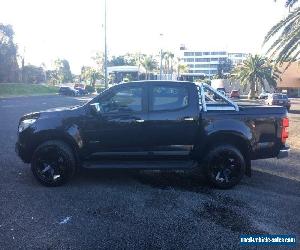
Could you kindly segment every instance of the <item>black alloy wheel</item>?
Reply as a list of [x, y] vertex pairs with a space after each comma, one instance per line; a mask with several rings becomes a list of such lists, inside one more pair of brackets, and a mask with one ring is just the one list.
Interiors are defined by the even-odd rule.
[[207, 157], [205, 161], [206, 169], [206, 173], [209, 180], [213, 185], [219, 188], [223, 189], [227, 189], [232, 187], [238, 184], [242, 178], [245, 172], [245, 160], [243, 156], [239, 150], [235, 147], [231, 145], [220, 145], [215, 147], [209, 152]]
[[73, 153], [69, 146], [59, 141], [48, 141], [39, 146], [34, 153], [31, 164], [32, 172], [39, 182], [46, 186], [59, 186], [65, 183], [74, 175], [75, 171], [75, 162]]

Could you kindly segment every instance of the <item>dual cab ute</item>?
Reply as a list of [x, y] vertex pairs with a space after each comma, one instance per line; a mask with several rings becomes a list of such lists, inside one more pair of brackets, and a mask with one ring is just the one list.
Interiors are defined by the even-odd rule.
[[268, 107], [262, 106], [239, 106], [208, 85], [189, 82], [163, 81], [140, 81], [120, 84], [110, 88], [84, 105], [69, 108], [55, 109], [32, 113], [23, 116], [19, 122], [16, 151], [25, 163], [30, 163], [34, 176], [43, 184], [49, 186], [57, 186], [65, 183], [81, 168], [98, 168], [157, 169], [161, 170], [197, 168], [202, 169], [211, 183], [220, 188], [229, 188], [239, 183], [244, 174], [251, 176], [251, 160], [275, 157], [279, 158], [288, 156], [289, 148], [285, 145], [288, 135], [287, 128], [289, 124], [285, 108], [277, 106]]

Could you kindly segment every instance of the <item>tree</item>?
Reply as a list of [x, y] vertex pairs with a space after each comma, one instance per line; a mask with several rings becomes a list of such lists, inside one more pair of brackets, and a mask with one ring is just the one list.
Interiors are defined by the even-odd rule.
[[97, 70], [97, 69], [87, 66], [83, 66], [81, 69], [81, 72], [80, 79], [84, 81], [89, 82], [90, 85], [94, 87], [95, 87], [96, 80], [101, 79], [103, 79], [103, 77]]
[[216, 78], [218, 79], [222, 79], [227, 78], [227, 77], [230, 73], [233, 67], [232, 61], [228, 58], [221, 58], [219, 61], [219, 63], [217, 69], [217, 73]]
[[178, 78], [180, 77], [182, 73], [188, 73], [189, 68], [188, 67], [186, 64], [181, 64], [179, 60], [178, 62], [177, 67], [177, 78]]
[[145, 56], [142, 62], [141, 63], [141, 64], [144, 68], [146, 72], [146, 80], [149, 79], [149, 73], [150, 73], [155, 69], [156, 69], [158, 65], [157, 61], [153, 58], [153, 56], [149, 55], [151, 56]]
[[173, 72], [174, 68], [173, 70], [174, 58], [175, 57], [174, 53], [170, 52], [169, 53], [169, 73], [172, 77], [173, 73]]
[[133, 54], [127, 54], [128, 58], [128, 60], [132, 62], [133, 63], [135, 64], [132, 64], [138, 66], [138, 77], [136, 78], [140, 79], [140, 68], [142, 67], [142, 63], [144, 60], [146, 56], [145, 54], [140, 53], [137, 53]]
[[298, 0], [286, 0], [285, 5], [287, 7], [293, 7], [296, 2], [298, 2]]
[[[284, 18], [278, 23], [272, 27], [270, 31], [267, 34], [265, 38], [264, 43], [265, 44], [271, 40], [271, 38], [275, 37], [277, 38], [270, 46], [267, 52], [273, 58], [274, 58], [276, 63], [281, 64], [284, 62], [291, 62], [297, 59], [300, 52], [299, 46], [300, 44], [300, 7], [298, 7], [291, 12], [290, 12], [288, 16]], [[298, 0], [286, 0], [286, 5], [289, 9], [293, 7]], [[288, 63], [287, 67], [290, 65]]]
[[175, 65], [174, 57], [175, 57], [174, 53], [173, 53], [169, 51], [163, 51], [161, 55], [163, 65], [162, 70], [163, 73], [169, 77], [173, 75], [174, 69], [174, 63]]
[[117, 57], [115, 56], [111, 56], [113, 57], [109, 60], [108, 61], [108, 66], [123, 66], [127, 65], [131, 66], [136, 65], [136, 63], [135, 58], [129, 56], [131, 55], [127, 54], [125, 55], [117, 56]]
[[38, 67], [33, 65], [25, 65], [23, 69], [23, 82], [26, 83], [40, 83], [45, 81], [45, 73], [42, 67]]
[[114, 56], [109, 60], [108, 61], [108, 66], [122, 66], [126, 65], [126, 61], [124, 56]]
[[[124, 55], [114, 56], [113, 56], [107, 60], [109, 61], [107, 62], [108, 66], [123, 66], [127, 65], [131, 66], [138, 65], [139, 57], [142, 54], [132, 54], [128, 53]], [[95, 56], [91, 58], [96, 62], [96, 63], [98, 67], [98, 70], [102, 75], [104, 71], [104, 56], [101, 54], [97, 52]]]
[[249, 96], [250, 99], [254, 98], [259, 85], [265, 90], [266, 88], [266, 82], [274, 88], [276, 88], [277, 80], [279, 77], [279, 73], [280, 73], [276, 67], [272, 65], [268, 59], [264, 57], [257, 55], [250, 55], [242, 64], [235, 66], [237, 67], [233, 70], [232, 77], [233, 79], [238, 80], [244, 85], [244, 90], [248, 85], [250, 89]]
[[46, 78], [49, 83], [53, 85], [58, 85], [56, 84], [60, 83], [59, 77], [58, 76], [58, 72], [55, 70], [47, 70], [46, 73]]
[[56, 59], [54, 63], [55, 67], [55, 69], [57, 72], [57, 77], [59, 82], [62, 83], [72, 82], [72, 74], [70, 68], [69, 62], [65, 59]]
[[19, 80], [19, 69], [17, 61], [17, 46], [14, 42], [13, 37], [14, 39], [14, 33], [13, 29], [11, 25], [5, 25], [1, 23], [0, 24], [0, 82], [18, 82]]
[[104, 64], [105, 58], [103, 53], [101, 53], [97, 52], [95, 56], [92, 57], [92, 58], [95, 62], [97, 66], [96, 71], [97, 69], [97, 71], [100, 75], [104, 75]]

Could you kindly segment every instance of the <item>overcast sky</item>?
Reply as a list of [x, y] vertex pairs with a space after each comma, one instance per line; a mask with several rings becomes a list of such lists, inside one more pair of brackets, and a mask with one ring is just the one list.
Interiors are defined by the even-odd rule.
[[[264, 0], [216, 0], [212, 1], [196, 0], [107, 0], [107, 21], [108, 47], [109, 55], [123, 54], [127, 52], [138, 52], [158, 54], [160, 47], [174, 51], [178, 50], [180, 44], [184, 44], [189, 47], [201, 50], [216, 50], [223, 49], [234, 52], [242, 52], [261, 53], [261, 45], [266, 32], [278, 21], [287, 14], [287, 10], [284, 6], [284, 1]], [[92, 63], [91, 57], [97, 51], [104, 51], [104, 34], [103, 30], [104, 10], [104, 0], [1, 0], [0, 21], [6, 24], [12, 24], [16, 34], [15, 39], [19, 46], [19, 53], [22, 54], [25, 46], [26, 63], [40, 65], [43, 61], [50, 69], [55, 58], [65, 58], [70, 61], [71, 69], [78, 74], [82, 65], [88, 65]], [[165, 34], [161, 40], [159, 33]]]

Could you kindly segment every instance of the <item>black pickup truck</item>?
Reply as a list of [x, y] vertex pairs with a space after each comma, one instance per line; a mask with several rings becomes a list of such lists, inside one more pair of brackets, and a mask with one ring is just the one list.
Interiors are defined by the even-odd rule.
[[269, 107], [264, 106], [238, 105], [208, 85], [189, 82], [163, 81], [136, 81], [138, 82], [123, 83], [110, 88], [84, 105], [67, 108], [55, 109], [32, 113], [23, 116], [19, 122], [16, 150], [18, 154], [25, 163], [30, 163], [34, 176], [43, 184], [49, 186], [57, 186], [65, 183], [81, 168], [88, 168], [169, 169], [178, 169], [199, 168], [206, 174], [211, 183], [220, 188], [229, 188], [239, 183], [244, 174], [251, 176], [251, 160], [258, 159], [276, 157], [280, 158], [288, 156], [289, 148], [285, 145], [288, 134], [287, 129], [289, 122], [285, 108], [277, 106]]

